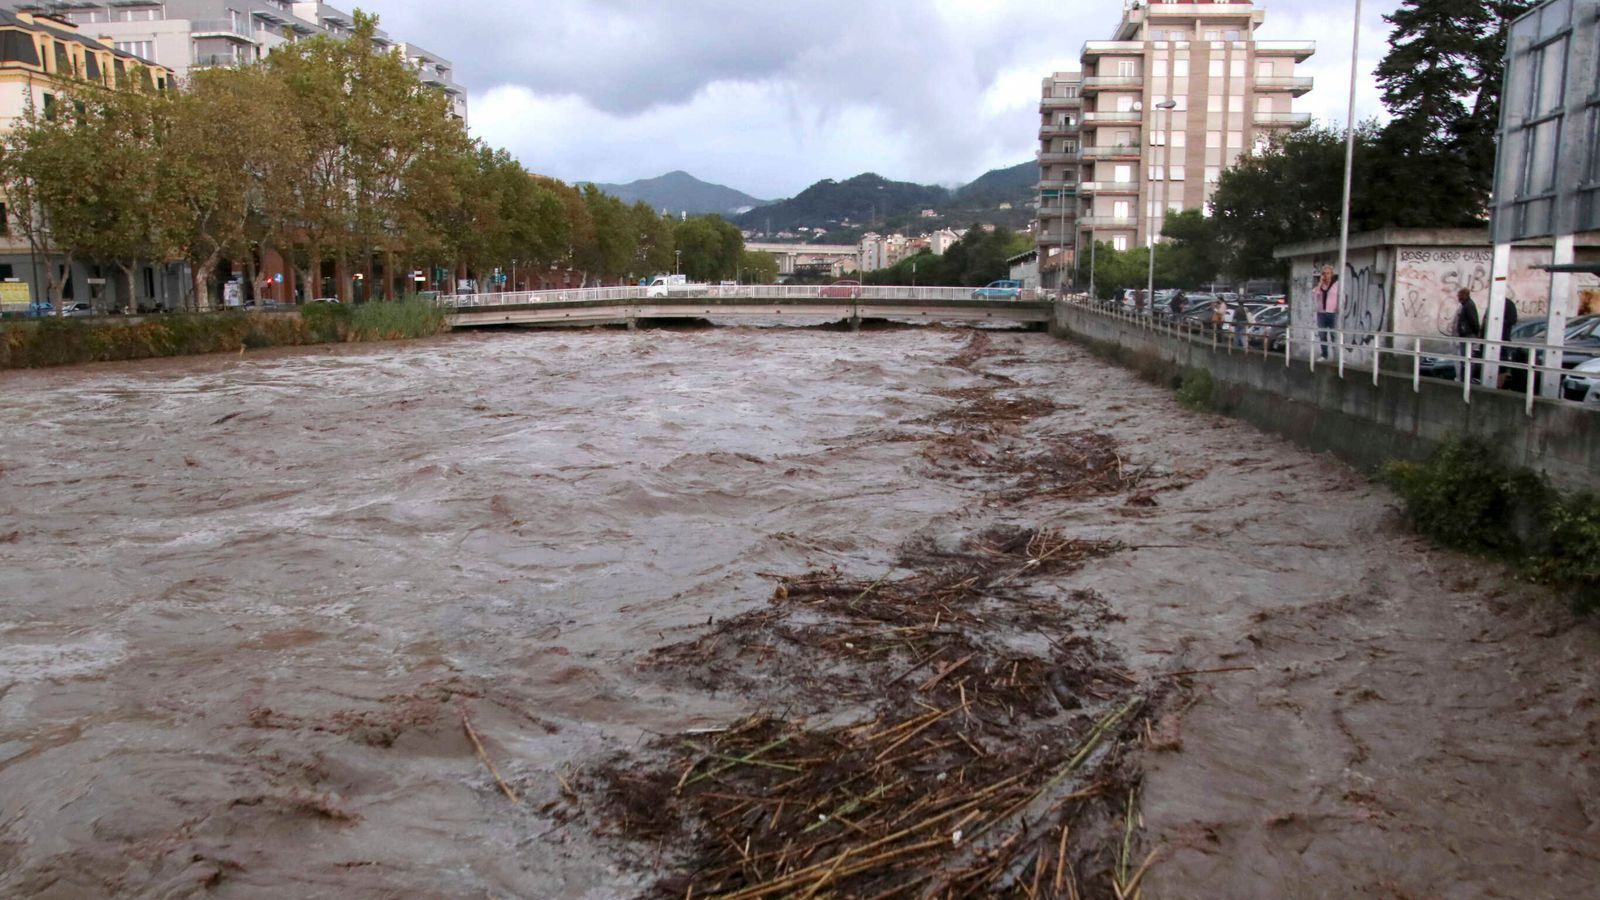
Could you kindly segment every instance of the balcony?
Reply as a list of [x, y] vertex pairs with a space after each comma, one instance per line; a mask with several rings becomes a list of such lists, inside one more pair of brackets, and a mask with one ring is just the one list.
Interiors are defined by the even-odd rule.
[[1127, 110], [1125, 111], [1107, 111], [1085, 112], [1083, 116], [1084, 126], [1127, 125], [1136, 126], [1142, 124], [1144, 113], [1140, 110]]
[[1082, 91], [1085, 95], [1105, 90], [1129, 90], [1142, 89], [1144, 82], [1144, 78], [1141, 74], [1131, 76], [1089, 76], [1084, 78], [1082, 84]]
[[1114, 54], [1136, 54], [1142, 56], [1146, 48], [1146, 44], [1141, 41], [1088, 41], [1082, 45], [1081, 56], [1086, 57], [1093, 55]]
[[1286, 91], [1297, 97], [1302, 96], [1312, 90], [1314, 86], [1314, 79], [1310, 77], [1280, 76], [1257, 76], [1254, 81], [1255, 88], [1258, 92], [1263, 91]]
[[1082, 103], [1081, 96], [1068, 97], [1064, 96], [1047, 95], [1041, 98], [1040, 106], [1041, 110], [1076, 108], [1080, 107]]
[[1051, 152], [1043, 152], [1038, 155], [1039, 162], [1044, 165], [1077, 163], [1080, 159], [1079, 153], [1073, 152], [1049, 151]]
[[1081, 183], [1080, 192], [1085, 195], [1100, 194], [1138, 194], [1141, 186], [1136, 182], [1092, 181]]
[[1314, 41], [1256, 41], [1253, 46], [1257, 56], [1291, 56], [1298, 62], [1302, 62], [1314, 55], [1316, 46]]
[[1310, 113], [1256, 112], [1253, 116], [1254, 125], [1261, 127], [1303, 128], [1309, 125], [1312, 117]]
[[1042, 179], [1036, 184], [1036, 189], [1040, 191], [1075, 192], [1078, 186], [1078, 181], [1075, 179], [1068, 180], [1062, 179]]
[[1111, 215], [1091, 215], [1078, 218], [1078, 224], [1081, 228], [1094, 229], [1136, 229], [1138, 220], [1131, 216], [1122, 217]]
[[199, 20], [191, 22], [191, 37], [198, 38], [219, 37], [253, 44], [257, 39], [249, 27], [227, 19], [219, 20]]
[[1122, 145], [1086, 147], [1082, 148], [1081, 153], [1082, 158], [1086, 160], [1127, 159], [1136, 160], [1141, 158], [1141, 149], [1139, 145], [1131, 144], [1120, 144]]
[[1075, 125], [1069, 125], [1058, 123], [1047, 123], [1040, 126], [1039, 135], [1043, 139], [1072, 136], [1079, 132], [1079, 127]]

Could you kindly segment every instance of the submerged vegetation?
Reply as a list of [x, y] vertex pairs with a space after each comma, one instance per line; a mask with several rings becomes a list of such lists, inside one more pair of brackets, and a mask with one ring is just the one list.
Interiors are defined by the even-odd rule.
[[307, 345], [322, 343], [401, 340], [442, 334], [446, 327], [443, 309], [426, 301], [412, 300], [393, 303], [371, 303], [362, 305], [316, 304], [305, 307], [300, 313], [227, 313], [171, 315], [124, 321], [50, 318], [0, 325], [0, 369], [40, 367], [238, 351], [248, 348]]
[[1563, 495], [1539, 475], [1507, 466], [1490, 446], [1477, 440], [1458, 439], [1445, 444], [1423, 463], [1395, 462], [1385, 467], [1383, 477], [1403, 498], [1407, 518], [1416, 529], [1446, 546], [1507, 561], [1519, 566], [1530, 579], [1569, 591], [1578, 612], [1600, 612], [1600, 498], [1590, 494]]

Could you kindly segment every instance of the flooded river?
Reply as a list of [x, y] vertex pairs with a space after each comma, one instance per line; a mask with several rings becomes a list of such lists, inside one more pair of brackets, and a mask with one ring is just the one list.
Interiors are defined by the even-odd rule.
[[[423, 343], [248, 354], [0, 375], [0, 896], [425, 896], [628, 897], [647, 891], [664, 865], [567, 816], [584, 765], [662, 733], [722, 725], [752, 710], [738, 691], [693, 691], [640, 673], [640, 656], [767, 603], [773, 576], [832, 568], [871, 580], [910, 538], [1009, 523], [1120, 543], [1122, 552], [1044, 583], [1045, 592], [1094, 589], [1116, 610], [1102, 633], [1141, 682], [1200, 668], [1151, 723], [1142, 800], [1150, 863], [1147, 897], [1580, 896], [1600, 882], [1600, 638], [1494, 568], [1432, 549], [1400, 528], [1389, 494], [1345, 467], [1232, 421], [1178, 409], [1170, 394], [1044, 334], [997, 331], [981, 365], [951, 366], [971, 332], [933, 328], [870, 331], [722, 328], [469, 335]], [[1087, 428], [1116, 438], [1122, 464], [1151, 473], [1144, 499], [1045, 497], [995, 504], [992, 483], [934, 472], [918, 436], [961, 390], [999, 383], [1052, 399], [1057, 409], [1009, 435], [1023, 444]]]

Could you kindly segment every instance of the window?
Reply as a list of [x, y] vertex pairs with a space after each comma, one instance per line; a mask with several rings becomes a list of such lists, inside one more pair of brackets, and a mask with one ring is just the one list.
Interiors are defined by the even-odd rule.
[[1126, 219], [1130, 217], [1130, 202], [1125, 200], [1119, 200], [1114, 202], [1113, 207], [1113, 217], [1117, 219]]
[[1228, 134], [1228, 146], [1230, 149], [1237, 148], [1242, 148], [1243, 144], [1243, 137], [1242, 132], [1236, 131], [1230, 131]]
[[1209, 41], [1216, 41], [1220, 39], [1220, 32], [1216, 30], [1208, 30], [1203, 33], [1204, 40]]
[[1237, 79], [1243, 78], [1245, 74], [1245, 61], [1240, 58], [1236, 58], [1230, 61], [1230, 77]]
[[55, 95], [48, 93], [43, 93], [43, 109], [44, 115], [47, 120], [53, 120], [55, 117], [55, 113], [57, 102]]
[[[4, 202], [0, 202], [0, 235], [9, 234], [9, 219], [7, 206]], [[9, 278], [9, 272], [3, 276]], [[4, 267], [9, 269], [9, 266]]]
[[55, 66], [54, 71], [59, 74], [64, 74], [74, 71], [66, 46], [61, 42], [58, 41], [53, 43], [54, 49], [54, 58]]
[[114, 44], [115, 50], [148, 60], [154, 60], [154, 41], [119, 41]]
[[1224, 111], [1223, 106], [1223, 97], [1219, 95], [1212, 95], [1208, 97], [1208, 112], [1220, 113]]
[[1225, 62], [1221, 59], [1213, 59], [1209, 61], [1208, 72], [1209, 77], [1215, 79], [1221, 79], [1224, 75], [1224, 68]]
[[1226, 41], [1236, 42], [1242, 39], [1241, 31], [1237, 30], [1226, 30], [1224, 33], [1224, 37]]
[[1132, 60], [1118, 60], [1117, 75], [1120, 77], [1132, 77], [1137, 74], [1136, 67], [1136, 62]]
[[1189, 76], [1189, 61], [1186, 59], [1179, 59], [1173, 62], [1173, 73], [1174, 77], [1185, 78]]
[[1122, 183], [1124, 184], [1132, 182], [1132, 167], [1129, 165], [1116, 165], [1113, 171], [1113, 180], [1117, 183]]
[[1162, 166], [1154, 165], [1148, 167], [1149, 181], [1159, 181], [1164, 180], [1164, 171]]
[[1205, 171], [1205, 179], [1207, 183], [1216, 184], [1220, 179], [1221, 167], [1207, 167]]
[[1069, 154], [1073, 154], [1077, 153], [1079, 149], [1079, 143], [1075, 140], [1067, 140], [1063, 142], [1064, 152]]
[[1115, 146], [1133, 146], [1132, 131], [1117, 131], [1115, 134]]
[[1243, 108], [1243, 97], [1240, 95], [1233, 95], [1228, 98], [1228, 111], [1232, 113], [1242, 112]]
[[1168, 61], [1164, 58], [1158, 58], [1152, 61], [1152, 75], [1157, 78], [1166, 77], [1168, 74]]
[[1112, 240], [1113, 249], [1119, 252], [1125, 252], [1128, 248], [1128, 237], [1125, 235], [1115, 235]]
[[1171, 146], [1175, 148], [1182, 148], [1186, 146], [1186, 132], [1180, 130], [1171, 133]]
[[1259, 61], [1257, 68], [1257, 77], [1271, 77], [1275, 75], [1275, 69], [1272, 61]]
[[1207, 142], [1206, 146], [1209, 148], [1222, 148], [1222, 133], [1219, 131], [1211, 131], [1207, 133]]
[[1181, 181], [1185, 180], [1185, 167], [1181, 165], [1172, 165], [1169, 170], [1170, 181]]
[[1120, 94], [1116, 96], [1116, 111], [1121, 112], [1128, 112], [1133, 110], [1136, 99], [1134, 95], [1126, 94]]

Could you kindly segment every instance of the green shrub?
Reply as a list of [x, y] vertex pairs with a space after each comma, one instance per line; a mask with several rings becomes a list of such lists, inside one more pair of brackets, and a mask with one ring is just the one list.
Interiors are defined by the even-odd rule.
[[1401, 497], [1408, 522], [1420, 532], [1449, 547], [1502, 559], [1517, 565], [1532, 579], [1570, 591], [1579, 611], [1600, 611], [1600, 498], [1587, 494], [1562, 496], [1541, 476], [1506, 465], [1492, 447], [1480, 441], [1460, 439], [1445, 443], [1424, 463], [1392, 462], [1383, 469], [1383, 478]]
[[1193, 369], [1184, 373], [1177, 394], [1178, 401], [1185, 408], [1196, 411], [1209, 411], [1214, 409], [1214, 397], [1215, 383], [1209, 371], [1204, 369]]
[[445, 310], [436, 304], [414, 299], [395, 302], [369, 302], [352, 308], [350, 317], [351, 339], [366, 341], [410, 339], [433, 336], [442, 333], [446, 328]]

